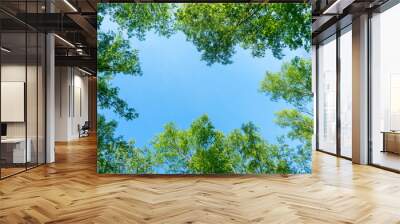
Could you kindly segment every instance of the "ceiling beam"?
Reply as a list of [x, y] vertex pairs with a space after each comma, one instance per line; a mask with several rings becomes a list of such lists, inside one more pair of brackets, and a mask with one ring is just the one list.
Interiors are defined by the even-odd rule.
[[54, 32], [75, 31], [80, 31], [83, 29], [78, 25], [71, 19], [66, 14], [58, 13], [20, 13], [15, 16], [20, 20], [32, 27], [43, 32]]
[[86, 67], [94, 71], [98, 70], [97, 69], [97, 62], [96, 58], [89, 56], [55, 56], [55, 65], [58, 66], [71, 66]]

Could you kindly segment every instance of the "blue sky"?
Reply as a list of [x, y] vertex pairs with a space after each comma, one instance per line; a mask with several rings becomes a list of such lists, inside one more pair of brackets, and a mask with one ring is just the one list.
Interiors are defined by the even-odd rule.
[[[109, 111], [100, 111], [105, 114], [107, 119], [116, 119], [119, 124], [116, 134], [121, 135], [126, 139], [135, 139], [137, 146], [149, 145], [152, 138], [163, 130], [164, 124], [171, 121], [175, 122], [179, 128], [188, 128], [191, 122], [203, 114], [207, 114], [217, 129], [227, 133], [249, 121], [254, 122], [259, 128], [264, 138], [271, 142], [275, 142], [276, 138], [287, 131], [280, 128], [273, 121], [275, 112], [291, 106], [282, 102], [276, 102], [270, 101], [269, 97], [259, 92], [260, 81], [264, 78], [266, 71], [279, 71], [283, 61], [288, 61], [296, 55], [309, 57], [309, 53], [302, 50], [293, 51], [285, 50], [285, 56], [283, 60], [275, 59], [269, 51], [264, 58], [252, 58], [250, 51], [237, 47], [237, 51], [233, 58], [233, 64], [226, 65], [216, 64], [209, 66], [201, 59], [201, 54], [190, 41], [186, 41], [185, 35], [179, 32], [168, 38], [159, 36], [150, 32], [146, 36], [146, 41], [131, 39], [132, 46], [139, 51], [139, 57], [143, 75], [138, 77], [118, 75], [112, 83], [120, 88], [120, 97], [128, 102], [130, 106], [134, 107], [139, 114], [138, 118], [132, 121], [122, 120]], [[110, 23], [104, 22], [106, 26], [110, 27]]]

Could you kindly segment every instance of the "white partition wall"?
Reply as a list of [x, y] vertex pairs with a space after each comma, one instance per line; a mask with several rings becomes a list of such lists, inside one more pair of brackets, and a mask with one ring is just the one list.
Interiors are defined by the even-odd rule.
[[[16, 22], [11, 30], [0, 26], [0, 94], [0, 118], [2, 130], [0, 149], [0, 179], [4, 178], [37, 166], [46, 162], [46, 148], [45, 138], [46, 134], [45, 129], [46, 124], [45, 117], [45, 94], [46, 90], [45, 77], [46, 69], [44, 69], [46, 53], [45, 48], [46, 41], [45, 34], [32, 27]], [[35, 13], [44, 12], [39, 6], [44, 2], [39, 0], [32, 2], [23, 1], [19, 2], [19, 6], [22, 12]], [[8, 14], [0, 13], [0, 17], [13, 21], [14, 18]], [[4, 1], [0, 1], [0, 6], [3, 6]]]
[[[1, 102], [1, 115], [6, 116], [1, 119], [1, 123], [5, 130], [2, 136], [0, 147], [1, 153], [1, 177], [3, 178], [14, 174], [26, 170], [26, 163], [31, 161], [31, 157], [27, 157], [31, 154], [30, 142], [27, 137], [26, 114], [26, 85], [27, 81], [26, 77], [28, 68], [26, 59], [27, 54], [26, 47], [26, 33], [15, 33], [11, 32], [7, 33], [1, 33], [1, 45], [5, 47], [8, 51], [1, 50], [1, 74], [0, 79], [1, 83], [0, 88], [4, 87], [1, 91], [2, 95], [1, 98], [5, 102]], [[14, 105], [9, 99], [18, 98], [17, 105]]]

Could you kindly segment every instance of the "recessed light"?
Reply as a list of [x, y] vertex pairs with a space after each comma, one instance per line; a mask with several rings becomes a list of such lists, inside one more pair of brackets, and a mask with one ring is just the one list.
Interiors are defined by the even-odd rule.
[[7, 53], [10, 53], [12, 51], [6, 48], [2, 47], [0, 48], [2, 52], [3, 51]]
[[78, 11], [68, 0], [64, 0], [64, 3], [68, 5], [73, 11], [78, 12]]
[[352, 4], [355, 0], [337, 0], [327, 8], [322, 14], [326, 15], [333, 14], [337, 14], [335, 15], [341, 14], [343, 13], [343, 9], [347, 8], [348, 6]]
[[84, 73], [90, 76], [94, 75], [93, 74], [89, 72], [78, 67], [78, 71], [79, 70]]
[[70, 42], [60, 36], [56, 34], [53, 35], [65, 43], [73, 48], [75, 48], [75, 45], [74, 45]]

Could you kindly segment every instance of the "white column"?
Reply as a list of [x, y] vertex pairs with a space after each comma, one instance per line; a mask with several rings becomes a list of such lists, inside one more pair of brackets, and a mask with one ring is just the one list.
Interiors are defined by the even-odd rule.
[[51, 163], [55, 161], [55, 147], [54, 143], [55, 123], [55, 49], [54, 34], [47, 34], [46, 39], [47, 50], [46, 55], [46, 60], [47, 64], [46, 71], [46, 83], [47, 87], [46, 92], [46, 106], [47, 104], [46, 113], [47, 117], [46, 118], [46, 146], [47, 144], [46, 153], [46, 162]]
[[352, 84], [352, 92], [353, 96], [352, 107], [352, 159], [354, 163], [361, 164], [368, 164], [368, 15], [362, 15], [354, 19], [353, 18], [352, 31], [352, 53], [353, 51], [352, 60], [352, 73], [353, 77]]

